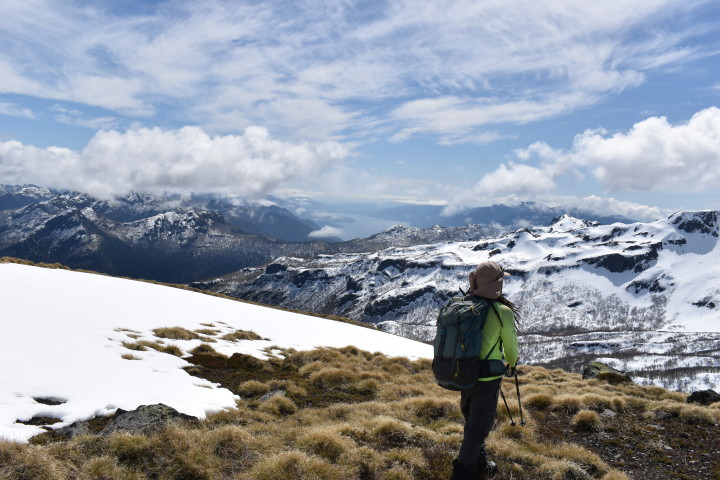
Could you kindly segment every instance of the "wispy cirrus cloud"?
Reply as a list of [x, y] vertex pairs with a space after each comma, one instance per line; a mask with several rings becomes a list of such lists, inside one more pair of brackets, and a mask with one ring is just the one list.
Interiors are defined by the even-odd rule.
[[30, 109], [14, 103], [6, 102], [0, 102], [0, 115], [6, 115], [16, 117], [26, 118], [31, 119], [36, 118], [34, 114]]
[[132, 15], [111, 4], [41, 0], [12, 0], [5, 6], [0, 23], [4, 44], [0, 56], [0, 93], [10, 93], [103, 108], [130, 121], [160, 118], [166, 124], [199, 124], [219, 133], [237, 132], [251, 125], [264, 125], [290, 139], [358, 139], [378, 135], [401, 142], [418, 135], [436, 136], [440, 143], [487, 142], [502, 135], [493, 126], [533, 122], [597, 103], [610, 95], [641, 84], [650, 70], [675, 66], [707, 53], [700, 47], [684, 43], [703, 26], [667, 31], [667, 20], [705, 5], [705, 1], [679, 2], [671, 0], [590, 2], [572, 0], [549, 2], [480, 2], [465, 0], [450, 2], [339, 2], [311, 0], [296, 2], [193, 2], [182, 0], [160, 3]]

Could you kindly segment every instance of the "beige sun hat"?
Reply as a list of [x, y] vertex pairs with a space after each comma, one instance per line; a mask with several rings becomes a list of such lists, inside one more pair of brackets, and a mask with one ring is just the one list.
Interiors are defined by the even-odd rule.
[[469, 275], [470, 287], [469, 291], [473, 294], [480, 297], [491, 299], [497, 299], [502, 293], [503, 280], [505, 276], [510, 276], [496, 262], [488, 261], [479, 264], [475, 270]]

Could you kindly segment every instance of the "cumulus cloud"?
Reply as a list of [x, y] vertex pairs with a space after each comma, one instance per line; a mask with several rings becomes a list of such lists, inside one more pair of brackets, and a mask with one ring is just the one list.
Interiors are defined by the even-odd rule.
[[0, 178], [10, 183], [33, 183], [77, 190], [104, 197], [136, 190], [186, 193], [190, 191], [212, 191], [254, 198], [261, 197], [284, 183], [297, 178], [315, 175], [331, 164], [338, 162], [348, 155], [346, 147], [334, 142], [312, 143], [294, 143], [273, 139], [265, 128], [248, 127], [242, 135], [211, 136], [196, 127], [185, 127], [177, 130], [137, 128], [125, 132], [111, 131], [99, 131], [81, 152], [56, 147], [40, 148], [15, 141], [0, 142]]
[[603, 131], [591, 130], [576, 136], [569, 156], [574, 164], [590, 169], [595, 178], [612, 191], [653, 191], [700, 192], [720, 187], [720, 109], [712, 107], [696, 113], [686, 124], [671, 125], [665, 117], [653, 117], [637, 123], [627, 132], [610, 135]]
[[611, 135], [603, 130], [588, 130], [576, 136], [570, 150], [554, 149], [545, 143], [538, 142], [515, 152], [518, 159], [524, 161], [541, 160], [538, 166], [514, 163], [500, 165], [496, 170], [485, 175], [475, 186], [475, 191], [501, 195], [515, 194], [528, 195], [553, 192], [558, 178], [572, 174], [582, 177], [593, 177], [609, 191], [706, 192], [720, 187], [720, 109], [711, 107], [696, 113], [688, 122], [673, 125], [664, 117], [652, 117], [637, 123], [626, 132], [619, 132]]

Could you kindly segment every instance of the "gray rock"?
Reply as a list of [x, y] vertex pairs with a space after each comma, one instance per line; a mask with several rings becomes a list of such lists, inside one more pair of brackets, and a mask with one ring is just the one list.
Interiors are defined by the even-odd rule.
[[713, 403], [720, 402], [720, 394], [719, 394], [713, 390], [709, 389], [708, 390], [698, 391], [691, 393], [687, 399], [687, 403], [698, 403], [702, 405], [709, 405]]
[[260, 402], [264, 402], [274, 397], [279, 396], [286, 396], [286, 394], [285, 390], [279, 389], [281, 390], [276, 390], [268, 393], [262, 396], [257, 400]]
[[594, 378], [606, 381], [612, 384], [633, 382], [629, 375], [606, 364], [601, 362], [592, 362], [582, 371], [582, 379], [590, 379]]
[[124, 411], [116, 416], [100, 433], [101, 436], [105, 436], [117, 431], [126, 431], [135, 434], [140, 434], [151, 433], [160, 430], [168, 424], [174, 422], [180, 422], [199, 423], [199, 420], [195, 417], [181, 413], [173, 408], [163, 404], [155, 404], [153, 405], [143, 405], [132, 411]]
[[53, 436], [64, 439], [71, 439], [77, 436], [89, 434], [92, 432], [88, 426], [88, 422], [78, 421], [66, 426], [52, 431]]
[[601, 416], [609, 418], [613, 418], [617, 416], [617, 413], [609, 409], [604, 409], [600, 414]]

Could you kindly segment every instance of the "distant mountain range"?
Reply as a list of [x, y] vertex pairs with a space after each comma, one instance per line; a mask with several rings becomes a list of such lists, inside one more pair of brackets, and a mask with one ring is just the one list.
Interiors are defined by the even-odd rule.
[[474, 239], [496, 234], [497, 230], [474, 226], [422, 229], [398, 226], [364, 239], [341, 242], [331, 239], [308, 241], [308, 234], [319, 227], [276, 205], [234, 201], [223, 197], [207, 195], [187, 198], [138, 193], [111, 200], [100, 200], [79, 192], [61, 192], [31, 185], [19, 186], [2, 185], [0, 189], [0, 255], [51, 263], [58, 262], [74, 268], [88, 269], [116, 275], [183, 283], [225, 274], [247, 267], [262, 265], [278, 257], [294, 257], [311, 258], [320, 254], [334, 254], [342, 252], [368, 252], [389, 247]]
[[254, 301], [321, 313], [330, 313], [381, 326], [386, 331], [426, 341], [434, 338], [436, 314], [444, 301], [466, 287], [468, 275], [477, 263], [490, 259], [500, 263], [513, 275], [507, 279], [506, 292], [523, 310], [524, 360], [572, 369], [597, 356], [613, 358], [621, 369], [639, 373], [647, 379], [661, 376], [668, 387], [682, 389], [680, 382], [705, 375], [705, 385], [720, 384], [720, 213], [712, 211], [678, 213], [656, 222], [604, 225], [561, 215], [550, 226], [521, 229], [481, 240], [439, 243], [390, 248], [370, 254], [323, 255], [312, 259], [278, 259], [264, 268], [248, 269], [242, 278], [234, 275], [192, 285]]
[[523, 202], [516, 206], [496, 205], [466, 209], [458, 213], [450, 215], [443, 214], [445, 207], [432, 205], [408, 205], [382, 209], [374, 213], [376, 217], [406, 222], [414, 226], [422, 228], [438, 225], [449, 227], [470, 224], [495, 225], [510, 229], [525, 227], [547, 225], [555, 218], [564, 214], [590, 221], [595, 221], [603, 224], [620, 223], [632, 223], [635, 219], [619, 215], [604, 215], [576, 208], [548, 207], [531, 202]]

